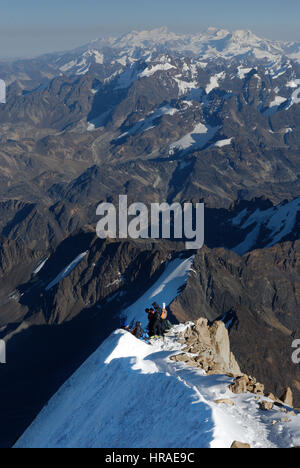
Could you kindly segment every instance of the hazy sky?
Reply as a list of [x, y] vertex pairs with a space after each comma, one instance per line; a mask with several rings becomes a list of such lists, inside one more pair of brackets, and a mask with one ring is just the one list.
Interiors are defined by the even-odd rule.
[[0, 57], [32, 56], [47, 52], [69, 49], [81, 45], [94, 38], [111, 34], [120, 34], [135, 29], [146, 29], [165, 26], [176, 32], [200, 32], [210, 26], [220, 27], [228, 29], [250, 29], [257, 34], [271, 39], [300, 40], [300, 0], [294, 0], [144, 0], [0, 0]]

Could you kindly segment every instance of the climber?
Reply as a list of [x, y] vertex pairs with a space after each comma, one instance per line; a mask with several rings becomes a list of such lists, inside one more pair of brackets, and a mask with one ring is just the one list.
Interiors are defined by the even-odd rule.
[[163, 329], [162, 325], [161, 312], [157, 310], [154, 314], [153, 321], [151, 324], [151, 328], [149, 331], [150, 337], [159, 336], [159, 337], [163, 335]]
[[152, 305], [155, 311], [156, 312], [160, 312], [161, 314], [161, 309], [157, 303], [158, 302], [154, 302]]
[[146, 308], [145, 311], [146, 312], [148, 316], [148, 320], [150, 321], [153, 317], [155, 312], [153, 308]]
[[147, 313], [148, 317], [148, 324], [147, 328], [150, 336], [152, 335], [152, 331], [154, 319], [155, 312], [153, 308], [148, 309], [148, 308], [144, 311]]
[[156, 301], [152, 305], [154, 309], [154, 315], [153, 317], [151, 329], [150, 336], [162, 336], [164, 332], [163, 327], [163, 323], [161, 318], [162, 310]]
[[161, 330], [163, 335], [166, 331], [167, 331], [172, 327], [171, 323], [167, 320], [168, 314], [165, 303], [163, 303], [163, 307], [161, 309], [160, 307], [155, 301], [153, 304], [154, 309], [155, 307], [155, 312], [160, 314], [161, 322]]
[[161, 320], [161, 329], [163, 334], [165, 334], [171, 327], [171, 325], [169, 321], [167, 320], [168, 314], [167, 312], [165, 303], [164, 302], [163, 307], [161, 310], [161, 316], [160, 314]]
[[144, 341], [148, 342], [149, 336], [143, 329], [142, 326], [141, 322], [137, 321], [135, 326], [131, 332], [136, 338], [141, 340]]
[[125, 330], [129, 332], [130, 332], [130, 326], [127, 321], [124, 321], [122, 327], [121, 325], [121, 329]]

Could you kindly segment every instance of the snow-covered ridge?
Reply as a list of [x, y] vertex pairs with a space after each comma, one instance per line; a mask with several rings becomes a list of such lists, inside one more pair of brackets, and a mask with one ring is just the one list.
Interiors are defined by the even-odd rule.
[[169, 262], [165, 265], [165, 269], [161, 276], [153, 286], [136, 302], [123, 311], [123, 314], [126, 318], [128, 322], [139, 320], [146, 326], [147, 324], [147, 317], [144, 311], [146, 307], [150, 307], [154, 301], [162, 305], [164, 301], [168, 305], [170, 305], [174, 299], [178, 296], [180, 288], [182, 288], [186, 283], [192, 267], [194, 259], [194, 255], [188, 258], [177, 258]]
[[54, 280], [50, 282], [48, 286], [46, 287], [46, 291], [48, 291], [51, 289], [70, 274], [85, 257], [87, 256], [88, 252], [86, 251], [77, 256], [73, 261], [60, 272]]
[[195, 55], [200, 56], [205, 60], [216, 57], [229, 58], [251, 54], [258, 59], [264, 59], [273, 60], [281, 56], [285, 56], [300, 61], [300, 42], [290, 42], [276, 41], [258, 37], [258, 36], [250, 31], [241, 30], [231, 31], [210, 27], [206, 31], [193, 34], [185, 34], [173, 33], [163, 26], [163, 28], [146, 31], [133, 31], [120, 37], [113, 37], [95, 40], [86, 46], [92, 49], [101, 50], [108, 48], [118, 51], [122, 51], [123, 54], [133, 57], [139, 49], [142, 54], [152, 54], [153, 52], [163, 48], [167, 50], [185, 54], [189, 53]]
[[187, 134], [179, 140], [171, 144], [169, 152], [169, 155], [173, 155], [177, 151], [198, 150], [202, 149], [214, 138], [220, 127], [215, 127], [207, 126], [199, 122], [191, 132]]
[[[149, 67], [143, 72], [145, 76], [150, 76], [158, 70], [171, 69], [173, 65], [166, 62], [152, 66], [151, 63], [159, 53], [163, 53], [197, 58], [204, 68], [210, 60], [218, 58], [228, 60], [235, 58], [244, 60], [248, 57], [258, 61], [262, 60], [277, 63], [286, 58], [300, 63], [300, 42], [292, 42], [275, 41], [259, 37], [250, 31], [239, 30], [229, 31], [224, 29], [210, 28], [203, 32], [191, 34], [181, 34], [170, 32], [166, 27], [147, 31], [133, 31], [118, 37], [110, 37], [97, 39], [87, 44], [82, 47], [60, 55], [57, 61], [61, 73], [84, 74], [88, 72], [92, 65], [102, 66], [114, 64], [124, 68], [142, 59], [149, 63]], [[242, 66], [239, 73], [240, 77], [244, 78], [250, 69]], [[279, 70], [277, 77], [281, 75]]]
[[48, 256], [47, 258], [46, 258], [41, 261], [40, 262], [35, 269], [32, 274], [32, 275], [36, 275], [43, 269], [49, 258]]
[[263, 39], [254, 34], [250, 31], [239, 30], [231, 32], [227, 30], [212, 27], [203, 32], [192, 34], [181, 34], [170, 32], [166, 27], [149, 31], [133, 31], [120, 37], [101, 39], [92, 42], [90, 45], [96, 48], [110, 47], [114, 49], [122, 49], [130, 54], [134, 49], [150, 50], [159, 46], [163, 46], [167, 49], [185, 53], [189, 52], [198, 55], [202, 55], [204, 59], [213, 57], [214, 56], [229, 57], [246, 54], [250, 52], [257, 58], [274, 58], [275, 56], [282, 55], [290, 56], [294, 59], [300, 59], [300, 43], [292, 42], [273, 41], [268, 39]]
[[[175, 326], [171, 336], [150, 346], [124, 331], [117, 331], [106, 340], [98, 349], [60, 389], [17, 443], [15, 448], [140, 448], [144, 447], [169, 448], [229, 448], [234, 440], [249, 443], [252, 448], [269, 448], [298, 446], [300, 442], [300, 415], [292, 417], [290, 421], [283, 421], [283, 414], [278, 407], [269, 412], [262, 412], [259, 408], [257, 396], [252, 394], [233, 395], [228, 387], [232, 380], [225, 376], [207, 376], [201, 369], [189, 368], [185, 364], [172, 361], [168, 358], [180, 351], [181, 347], [177, 341], [178, 333], [185, 329], [185, 325]], [[234, 406], [216, 404], [216, 400], [230, 398]]]
[[62, 73], [73, 72], [79, 75], [82, 75], [88, 72], [92, 63], [98, 64], [102, 65], [104, 61], [104, 55], [100, 51], [93, 49], [88, 49], [81, 55], [79, 57], [67, 62], [64, 65], [60, 66], [60, 70]]
[[159, 119], [164, 116], [172, 116], [178, 113], [178, 109], [174, 108], [169, 105], [165, 105], [149, 113], [145, 119], [142, 119], [135, 124], [127, 131], [120, 135], [119, 139], [123, 138], [130, 135], [135, 135], [139, 133], [143, 133], [155, 127], [156, 125], [155, 121]]
[[214, 89], [219, 87], [219, 81], [220, 79], [224, 79], [226, 74], [224, 73], [226, 72], [222, 72], [218, 74], [213, 76], [210, 78], [210, 82], [207, 86], [206, 89], [206, 93], [208, 94]]

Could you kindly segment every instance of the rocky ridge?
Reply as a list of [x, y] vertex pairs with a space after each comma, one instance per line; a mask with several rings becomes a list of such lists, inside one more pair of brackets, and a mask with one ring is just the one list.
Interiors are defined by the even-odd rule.
[[[260, 400], [259, 405], [261, 410], [266, 411], [272, 410], [275, 404], [283, 408], [283, 410], [292, 413], [293, 405], [293, 394], [291, 389], [287, 388], [282, 396], [279, 399], [272, 394], [265, 391], [265, 386], [257, 381], [254, 377], [242, 373], [233, 353], [231, 352], [229, 334], [224, 322], [219, 321], [209, 324], [207, 319], [200, 318], [193, 323], [187, 323], [184, 331], [179, 334], [178, 341], [182, 346], [182, 353], [173, 355], [170, 359], [175, 362], [181, 362], [190, 367], [195, 367], [204, 370], [207, 375], [225, 374], [234, 379], [233, 383], [229, 386], [229, 390], [234, 394], [252, 393], [262, 397], [266, 397], [268, 400]], [[234, 405], [230, 399], [221, 399], [214, 402], [221, 404]]]

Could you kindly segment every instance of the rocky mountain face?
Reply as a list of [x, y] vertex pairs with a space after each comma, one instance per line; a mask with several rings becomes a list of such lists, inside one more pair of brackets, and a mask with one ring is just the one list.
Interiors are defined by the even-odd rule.
[[[118, 74], [110, 75], [88, 70], [84, 75], [65, 74], [55, 77], [43, 86], [29, 91], [14, 83], [8, 87], [7, 105], [0, 107], [1, 149], [0, 154], [1, 176], [1, 193], [4, 198], [34, 201], [43, 198], [48, 205], [61, 199], [61, 194], [79, 177], [90, 177], [90, 166], [95, 165], [104, 176], [113, 171], [114, 183], [127, 177], [123, 190], [139, 182], [149, 191], [164, 190], [169, 199], [184, 200], [203, 198], [209, 207], [228, 207], [238, 199], [252, 199], [263, 195], [275, 204], [296, 198], [299, 168], [297, 153], [299, 139], [297, 122], [299, 118], [298, 91], [299, 64], [281, 55], [280, 64], [257, 58], [255, 66], [248, 57], [219, 58], [205, 62], [194, 56], [184, 56], [169, 52], [156, 54], [150, 58], [146, 55], [122, 67]], [[139, 168], [155, 177], [154, 184], [135, 175]], [[118, 188], [109, 184], [105, 196], [114, 195]], [[129, 161], [139, 166], [128, 166]]]
[[104, 200], [118, 204], [118, 194], [126, 194], [129, 202], [205, 202], [205, 248], [195, 254], [195, 262], [186, 286], [171, 305], [172, 320], [188, 320], [203, 317], [211, 321], [221, 317], [229, 327], [231, 345], [242, 371], [253, 375], [278, 395], [284, 387], [291, 386], [300, 407], [298, 367], [291, 362], [291, 342], [299, 336], [299, 196], [300, 44], [269, 41], [243, 31], [230, 32], [211, 28], [201, 35], [177, 35], [164, 29], [147, 32], [133, 32], [120, 38], [105, 38], [69, 52], [0, 64], [0, 77], [7, 81], [7, 103], [0, 106], [0, 338], [7, 341], [9, 364], [0, 367], [1, 389], [0, 402], [5, 431], [0, 438], [0, 445], [12, 444], [58, 387], [99, 343], [119, 325], [121, 313], [157, 280], [170, 259], [188, 255], [182, 243], [159, 241], [101, 241], [95, 237], [97, 205]]
[[184, 362], [193, 367], [199, 367], [209, 374], [231, 374], [237, 376], [241, 375], [241, 370], [230, 348], [230, 342], [228, 332], [223, 321], [217, 321], [210, 327], [207, 319], [199, 318], [192, 327], [187, 327], [186, 331], [182, 334], [180, 342], [184, 345], [182, 354], [177, 354], [169, 359], [178, 362]]
[[300, 320], [298, 308], [300, 290], [299, 271], [299, 241], [278, 244], [272, 248], [257, 250], [240, 257], [232, 252], [219, 249], [210, 250], [205, 248], [198, 252], [185, 290], [171, 305], [172, 312], [180, 320], [195, 319], [201, 315], [211, 321], [218, 319], [224, 320], [229, 330], [232, 349], [242, 369], [265, 384], [269, 391], [279, 396], [288, 385], [292, 385], [299, 403], [300, 374], [299, 369], [291, 360], [293, 338], [300, 333]]

